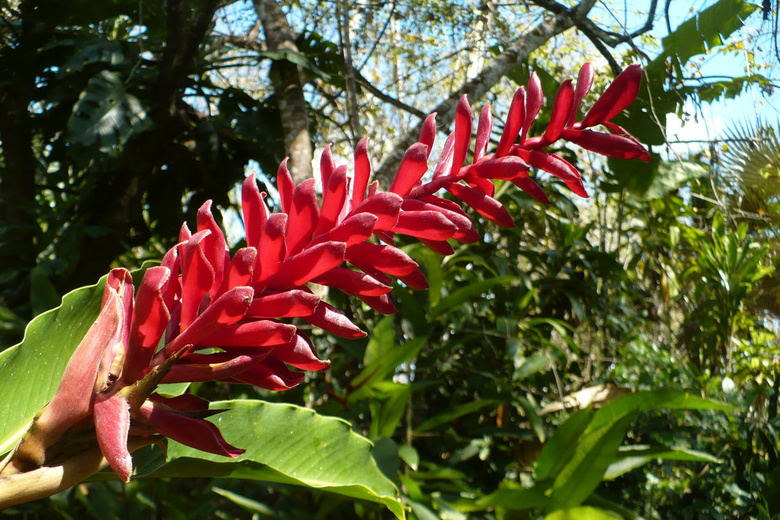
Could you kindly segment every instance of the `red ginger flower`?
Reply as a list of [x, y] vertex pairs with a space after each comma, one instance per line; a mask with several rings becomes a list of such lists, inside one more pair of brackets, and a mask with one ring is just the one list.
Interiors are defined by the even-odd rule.
[[[39, 413], [33, 428], [17, 452], [17, 465], [43, 465], [46, 451], [70, 428], [93, 415], [100, 450], [122, 480], [129, 480], [133, 464], [127, 447], [129, 437], [164, 436], [201, 450], [237, 458], [243, 451], [228, 444], [214, 425], [204, 419], [215, 413], [206, 402], [190, 394], [168, 399], [152, 392], [159, 383], [217, 380], [250, 384], [272, 390], [285, 390], [302, 382], [305, 370], [323, 370], [330, 364], [318, 358], [308, 336], [283, 319], [296, 318], [347, 339], [366, 335], [343, 314], [314, 294], [307, 284], [327, 285], [355, 296], [382, 314], [396, 312], [389, 295], [393, 276], [415, 290], [428, 287], [419, 265], [392, 243], [394, 234], [412, 235], [441, 255], [453, 253], [449, 238], [467, 244], [480, 238], [468, 216], [457, 203], [435, 195], [443, 189], [501, 227], [515, 226], [510, 214], [494, 197], [493, 180], [508, 180], [542, 202], [549, 202], [540, 187], [528, 175], [531, 166], [554, 174], [578, 195], [587, 196], [579, 172], [569, 162], [543, 149], [561, 139], [609, 157], [650, 159], [646, 149], [622, 129], [608, 121], [634, 101], [641, 78], [641, 68], [634, 64], [621, 73], [580, 122], [575, 122], [579, 105], [592, 86], [593, 66], [584, 65], [575, 88], [566, 80], [556, 96], [549, 126], [540, 137], [527, 136], [544, 100], [537, 75], [515, 94], [496, 153], [485, 155], [493, 124], [489, 106], [480, 112], [472, 164], [464, 166], [472, 136], [472, 111], [464, 95], [458, 105], [454, 131], [446, 140], [430, 181], [423, 182], [435, 136], [435, 114], [425, 120], [419, 142], [409, 148], [388, 191], [379, 191], [376, 183], [369, 185], [370, 169], [365, 138], [357, 146], [351, 178], [345, 166], [336, 166], [327, 147], [321, 159], [322, 198], [318, 202], [314, 178], [295, 185], [284, 161], [276, 174], [282, 212], [270, 214], [252, 175], [243, 182], [242, 205], [247, 245], [231, 257], [223, 233], [212, 216], [210, 201], [199, 209], [195, 234], [183, 225], [178, 243], [164, 257], [160, 266], [147, 269], [135, 296], [129, 272], [118, 268], [109, 274], [100, 315], [70, 360], [54, 399]], [[589, 130], [602, 123], [611, 133]], [[197, 352], [217, 348], [217, 353]]]

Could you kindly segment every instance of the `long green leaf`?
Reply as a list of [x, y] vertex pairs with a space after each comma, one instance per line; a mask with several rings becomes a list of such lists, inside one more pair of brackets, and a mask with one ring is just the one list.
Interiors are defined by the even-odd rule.
[[480, 281], [472, 283], [453, 292], [441, 300], [438, 304], [431, 308], [430, 313], [431, 317], [436, 317], [451, 310], [451, 309], [476, 298], [496, 285], [510, 285], [519, 282], [521, 278], [514, 276], [505, 276]]
[[598, 508], [587, 506], [557, 510], [547, 515], [544, 520], [619, 520], [621, 516]]
[[598, 410], [578, 441], [572, 457], [555, 477], [551, 497], [565, 507], [578, 506], [596, 489], [610, 465], [615, 461], [620, 444], [630, 423], [639, 412], [654, 409], [689, 409], [734, 410], [731, 406], [682, 392], [667, 390], [633, 393], [619, 398]]
[[641, 466], [649, 462], [656, 460], [671, 460], [716, 463], [721, 462], [718, 458], [706, 453], [685, 448], [668, 448], [664, 446], [655, 446], [641, 445], [639, 446], [632, 446], [620, 447], [619, 452], [618, 459], [609, 466], [603, 477], [604, 480], [612, 480]]
[[425, 421], [415, 429], [417, 433], [422, 433], [430, 430], [438, 426], [449, 422], [459, 417], [475, 412], [484, 408], [495, 407], [503, 403], [503, 401], [494, 399], [475, 401], [449, 409], [445, 412], [435, 416]]
[[372, 455], [373, 446], [370, 441], [351, 430], [350, 425], [341, 419], [318, 415], [312, 410], [291, 405], [248, 400], [235, 400], [212, 403], [212, 408], [228, 410], [211, 419], [219, 427], [227, 441], [246, 450], [240, 458], [233, 460], [217, 455], [202, 452], [174, 442], [169, 443], [166, 463], [147, 477], [228, 477], [299, 485], [322, 490], [353, 499], [365, 500], [385, 505], [398, 518], [405, 518], [394, 484], [381, 473]]

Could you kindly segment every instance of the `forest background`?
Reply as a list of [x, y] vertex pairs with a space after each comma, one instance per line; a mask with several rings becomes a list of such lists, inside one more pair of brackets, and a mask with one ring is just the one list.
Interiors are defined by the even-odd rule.
[[[214, 199], [234, 249], [243, 243], [237, 187], [250, 171], [264, 179], [273, 205], [276, 166], [287, 155], [295, 181], [311, 178], [327, 143], [339, 162], [349, 162], [359, 139], [367, 136], [376, 178], [386, 187], [403, 153], [418, 138], [423, 117], [436, 110], [441, 132], [451, 129], [457, 101], [464, 92], [476, 109], [489, 102], [498, 118], [506, 112], [513, 93], [536, 70], [549, 103], [559, 84], [590, 60], [600, 69], [593, 92], [602, 92], [612, 76], [631, 63], [643, 63], [644, 81], [637, 100], [618, 121], [654, 152], [648, 165], [557, 150], [584, 173], [590, 198], [580, 200], [550, 175], [535, 175], [552, 202], [544, 206], [515, 188], [499, 187], [498, 196], [518, 225], [505, 230], [475, 218], [483, 242], [458, 248], [447, 259], [411, 241], [404, 249], [423, 266], [430, 285], [426, 292], [395, 288], [397, 315], [382, 317], [334, 291], [329, 295], [371, 334], [354, 342], [314, 333], [316, 350], [333, 365], [284, 394], [217, 384], [193, 385], [192, 392], [214, 399], [249, 398], [308, 407], [322, 417], [340, 417], [374, 443], [373, 456], [386, 478], [394, 482], [410, 518], [483, 518], [780, 518], [777, 413], [780, 381], [777, 280], [780, 155], [772, 96], [778, 58], [776, 7], [735, 0], [707, 1], [692, 7], [677, 1], [557, 3], [553, 1], [221, 2], [215, 0], [152, 2], [74, 0], [66, 4], [30, 1], [2, 3], [0, 34], [0, 341], [5, 348], [19, 342], [28, 320], [59, 305], [61, 296], [78, 287], [95, 284], [113, 265], [139, 269], [145, 260], [158, 260], [206, 199]], [[399, 512], [376, 492], [315, 490], [316, 470], [302, 486], [246, 465], [231, 467], [233, 477], [193, 458], [194, 464], [154, 475], [192, 477], [95, 482], [5, 512], [11, 517], [178, 518], [382, 518]], [[712, 102], [728, 108], [739, 95], [740, 120], [681, 151], [667, 122], [699, 120]], [[705, 65], [716, 56], [742, 66], [735, 74], [712, 75]], [[699, 410], [679, 411], [681, 394], [701, 398]]]

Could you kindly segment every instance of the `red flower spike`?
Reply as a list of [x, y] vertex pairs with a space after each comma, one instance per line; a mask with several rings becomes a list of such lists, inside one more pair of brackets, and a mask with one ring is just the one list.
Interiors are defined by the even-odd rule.
[[586, 128], [601, 124], [613, 118], [631, 104], [636, 97], [640, 86], [642, 75], [641, 65], [635, 64], [629, 66], [619, 74], [586, 115], [580, 124], [580, 128]]
[[362, 213], [367, 213], [376, 216], [378, 219], [374, 230], [384, 231], [388, 231], [393, 229], [397, 222], [403, 200], [402, 197], [394, 193], [386, 192], [382, 192], [370, 197], [365, 200], [350, 212], [350, 216]]
[[343, 242], [349, 246], [363, 242], [371, 236], [378, 221], [378, 217], [369, 213], [359, 213], [345, 219], [339, 224], [329, 231], [318, 236], [312, 241], [311, 246], [321, 243], [330, 241]]
[[211, 230], [204, 230], [196, 233], [189, 239], [184, 247], [182, 266], [182, 312], [180, 324], [180, 330], [184, 330], [194, 321], [200, 309], [203, 298], [209, 291], [214, 281], [214, 270], [208, 260], [204, 251], [205, 246], [203, 243], [206, 237], [211, 234]]
[[374, 310], [385, 315], [396, 314], [398, 311], [388, 294], [377, 296], [358, 296], [358, 298]]
[[[234, 458], [243, 454], [244, 450], [236, 448], [226, 442], [215, 425], [200, 418], [192, 417], [190, 412], [197, 411], [208, 412], [208, 403], [204, 401], [200, 410], [191, 410], [190, 405], [192, 396], [181, 396], [174, 398], [162, 400], [159, 396], [155, 396], [154, 400], [147, 400], [138, 411], [138, 415], [157, 432], [180, 443], [199, 450]], [[180, 410], [176, 407], [181, 403], [187, 403], [187, 407]]]
[[367, 152], [367, 138], [364, 137], [359, 141], [354, 153], [354, 178], [351, 208], [356, 208], [365, 198], [371, 170]]
[[113, 470], [125, 483], [129, 482], [132, 471], [132, 459], [128, 449], [128, 436], [130, 425], [130, 405], [124, 397], [118, 394], [113, 394], [109, 396], [99, 395], [94, 406], [94, 419], [97, 439], [101, 452]]
[[456, 175], [464, 164], [469, 147], [472, 133], [472, 112], [465, 93], [460, 99], [456, 108], [455, 121], [453, 161], [452, 159], [451, 175]]
[[321, 360], [317, 355], [311, 342], [305, 335], [297, 334], [293, 340], [287, 344], [276, 347], [273, 351], [273, 357], [291, 366], [301, 370], [312, 371], [320, 371], [330, 367], [330, 362]]
[[342, 267], [335, 267], [318, 277], [312, 280], [313, 283], [324, 285], [338, 289], [347, 294], [356, 296], [360, 295], [371, 296], [378, 296], [388, 293], [393, 288], [384, 284], [367, 274]]
[[[266, 348], [264, 349], [253, 349], [250, 354], [239, 354], [223, 352], [212, 354], [189, 354], [181, 358], [170, 370], [162, 380], [162, 384], [168, 384], [190, 382], [199, 382], [223, 380], [236, 376], [244, 372], [270, 355], [274, 348]], [[249, 349], [241, 349], [245, 352]]]
[[254, 275], [254, 285], [260, 286], [270, 277], [278, 272], [287, 254], [285, 235], [285, 231], [288, 218], [286, 214], [280, 213], [276, 213], [270, 215], [262, 234], [258, 251], [263, 252], [257, 258]]
[[437, 211], [402, 211], [399, 217], [398, 222], [393, 231], [398, 234], [402, 234], [430, 240], [443, 241], [453, 237], [458, 230], [456, 226], [443, 215]]
[[199, 232], [208, 229], [212, 233], [203, 239], [204, 252], [214, 272], [214, 280], [208, 294], [213, 299], [216, 295], [223, 282], [225, 266], [229, 260], [229, 252], [225, 238], [222, 230], [216, 222], [211, 211], [211, 206], [212, 202], [208, 200], [199, 209], [197, 216], [197, 228]]
[[543, 104], [544, 97], [542, 92], [541, 83], [537, 74], [533, 72], [529, 79], [526, 104], [525, 118], [523, 124], [523, 128], [520, 140], [520, 144], [524, 143], [531, 126], [538, 116]]
[[305, 379], [305, 372], [295, 372], [291, 370], [281, 361], [270, 356], [268, 359], [256, 364], [246, 371], [234, 378], [235, 382], [246, 383], [261, 388], [273, 391], [282, 391], [290, 389], [298, 385]]
[[143, 377], [162, 335], [165, 331], [170, 321], [170, 314], [163, 297], [164, 291], [170, 278], [171, 272], [167, 267], [157, 266], [148, 269], [144, 275], [135, 298], [135, 306], [130, 330], [130, 334], [122, 378], [126, 382], [133, 382]]
[[215, 333], [220, 328], [234, 324], [244, 317], [252, 302], [254, 291], [251, 287], [234, 287], [218, 298], [179, 335], [174, 340], [167, 344], [164, 350], [157, 354], [156, 358], [162, 354], [162, 359], [167, 359], [180, 350], [192, 346], [197, 346], [201, 341]]
[[480, 112], [479, 120], [477, 130], [473, 162], [476, 163], [485, 155], [489, 142], [493, 124], [493, 119], [490, 105], [486, 104]]
[[330, 177], [336, 167], [331, 151], [331, 146], [329, 143], [325, 148], [320, 159], [320, 173], [323, 192], [328, 185]]
[[[455, 132], [449, 134], [446, 139], [440, 154], [439, 159], [433, 173], [433, 179], [444, 179], [444, 177], [448, 176], [452, 169], [454, 156]], [[414, 190], [411, 195], [414, 196]]]
[[201, 341], [200, 346], [205, 347], [270, 347], [289, 342], [297, 331], [295, 326], [272, 320], [247, 320], [237, 324], [219, 329], [208, 337]]
[[291, 256], [301, 252], [311, 240], [313, 232], [319, 218], [319, 207], [315, 191], [315, 179], [307, 179], [297, 186], [294, 191], [293, 200], [286, 231], [287, 255]]
[[[355, 152], [354, 190], [347, 204], [351, 181], [344, 166], [336, 168], [329, 146], [320, 159], [323, 194], [320, 208], [311, 178], [296, 188], [284, 161], [276, 174], [282, 211], [270, 216], [252, 175], [243, 182], [242, 199], [248, 246], [230, 258], [224, 236], [206, 203], [198, 211], [197, 234], [182, 226], [179, 243], [164, 256], [162, 266], [148, 270], [134, 302], [132, 282], [127, 271], [113, 271], [108, 280], [100, 315], [69, 362], [56, 396], [40, 413], [16, 455], [23, 464], [45, 464], [46, 450], [72, 425], [85, 422], [93, 412], [100, 446], [113, 468], [125, 482], [133, 471], [127, 447], [127, 434], [148, 436], [158, 433], [199, 449], [234, 457], [242, 453], [225, 442], [215, 425], [202, 420], [220, 410], [208, 410], [204, 402], [192, 396], [167, 399], [154, 395], [141, 403], [160, 381], [207, 381], [244, 382], [273, 390], [289, 389], [304, 380], [304, 373], [290, 369], [321, 370], [329, 365], [318, 358], [307, 337], [278, 319], [294, 316], [341, 337], [358, 338], [366, 335], [343, 314], [314, 295], [304, 284], [312, 282], [340, 288], [383, 314], [397, 311], [389, 295], [393, 276], [411, 289], [428, 287], [423, 272], [411, 258], [395, 247], [368, 243], [371, 234], [391, 245], [395, 233], [409, 234], [440, 254], [453, 254], [448, 238], [470, 243], [480, 238], [470, 219], [458, 204], [434, 195], [444, 189], [492, 221], [507, 228], [515, 225], [508, 213], [493, 196], [495, 179], [507, 179], [541, 202], [549, 202], [539, 185], [527, 175], [530, 165], [560, 177], [576, 193], [586, 196], [580, 173], [565, 160], [543, 149], [560, 138], [609, 157], [650, 159], [649, 153], [633, 136], [609, 121], [635, 97], [642, 76], [639, 67], [630, 67], [617, 78], [581, 123], [573, 123], [580, 103], [592, 84], [593, 67], [588, 63], [581, 69], [576, 90], [568, 80], [562, 84], [552, 109], [551, 122], [542, 136], [527, 138], [543, 102], [540, 79], [532, 73], [527, 89], [517, 89], [496, 155], [486, 155], [493, 125], [489, 106], [480, 112], [472, 166], [462, 167], [470, 148], [472, 113], [465, 95], [457, 105], [454, 130], [445, 142], [431, 181], [422, 182], [436, 131], [434, 115], [424, 121], [419, 142], [408, 151], [389, 192], [378, 192], [378, 183], [369, 184], [370, 167], [364, 139]], [[612, 134], [584, 130], [603, 123]], [[194, 353], [207, 347], [221, 350], [211, 354]], [[163, 334], [166, 346], [154, 355]], [[345, 260], [360, 271], [341, 265]]]
[[295, 186], [295, 185], [291, 175], [287, 167], [288, 158], [285, 158], [280, 165], [277, 171], [276, 181], [280, 199], [282, 212], [290, 214]]
[[422, 143], [428, 147], [428, 154], [429, 156], [435, 140], [436, 132], [436, 111], [427, 116], [423, 123], [419, 139], [419, 143]]
[[343, 314], [326, 302], [321, 302], [316, 309], [315, 313], [302, 319], [313, 325], [338, 336], [350, 339], [358, 339], [366, 336], [365, 332], [361, 330], [354, 324]]
[[306, 316], [312, 314], [315, 310], [320, 301], [318, 297], [310, 292], [299, 289], [291, 290], [268, 294], [267, 292], [254, 299], [247, 313], [247, 317], [260, 318], [284, 318]]
[[263, 201], [264, 195], [259, 190], [253, 173], [244, 180], [242, 187], [242, 211], [247, 245], [250, 247], [258, 248], [262, 231], [268, 218], [268, 209]]
[[586, 62], [581, 68], [579, 72], [577, 82], [574, 99], [571, 109], [571, 112], [567, 124], [570, 125], [574, 124], [580, 106], [583, 99], [590, 91], [594, 77], [594, 68], [591, 62]]
[[231, 260], [224, 278], [223, 284], [221, 289], [219, 295], [223, 294], [232, 287], [241, 286], [250, 286], [253, 278], [254, 265], [257, 257], [257, 250], [253, 247], [240, 248]]
[[558, 91], [551, 115], [550, 122], [543, 136], [543, 140], [547, 143], [552, 143], [559, 139], [562, 130], [567, 123], [570, 114], [574, 99], [574, 90], [571, 80], [566, 80], [561, 85]]
[[403, 197], [407, 195], [428, 169], [427, 159], [429, 154], [428, 146], [422, 143], [415, 143], [406, 152], [402, 160], [389, 191]]
[[503, 131], [496, 151], [494, 157], [501, 157], [507, 154], [510, 148], [517, 138], [524, 125], [526, 109], [525, 107], [526, 103], [525, 99], [526, 95], [525, 91], [521, 86], [515, 93], [508, 113]]
[[511, 180], [511, 182], [520, 188], [525, 192], [536, 200], [544, 204], [549, 204], [550, 202], [546, 195], [539, 185], [534, 180], [529, 177], [522, 178], [516, 178]]
[[455, 183], [447, 188], [449, 192], [489, 220], [502, 227], [514, 227], [515, 225], [511, 216], [503, 206], [496, 200], [482, 192], [460, 184]]
[[311, 247], [298, 254], [287, 259], [276, 274], [267, 280], [268, 289], [282, 289], [301, 286], [340, 264], [344, 259], [346, 244], [339, 242], [325, 242]]
[[323, 187], [323, 200], [318, 223], [312, 236], [316, 237], [332, 229], [336, 224], [346, 201], [347, 193], [347, 168], [345, 164], [335, 169], [329, 177], [329, 183]]

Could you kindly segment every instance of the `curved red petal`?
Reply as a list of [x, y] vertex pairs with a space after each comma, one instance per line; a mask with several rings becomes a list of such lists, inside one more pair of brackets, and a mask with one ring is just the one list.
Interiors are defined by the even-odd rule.
[[341, 337], [352, 339], [358, 339], [366, 336], [366, 333], [361, 330], [354, 324], [343, 314], [326, 302], [321, 302], [312, 316], [303, 317], [302, 319], [326, 331]]
[[293, 195], [295, 188], [294, 182], [287, 166], [288, 158], [285, 158], [281, 163], [277, 171], [276, 181], [279, 194], [282, 212], [289, 213], [292, 206]]
[[308, 291], [296, 289], [268, 294], [266, 291], [254, 299], [247, 313], [247, 317], [262, 318], [274, 318], [297, 317], [309, 315], [313, 313], [320, 301], [317, 296]]
[[642, 65], [634, 64], [626, 68], [618, 75], [583, 119], [581, 123], [581, 128], [588, 128], [602, 123], [611, 119], [621, 112], [633, 102], [636, 97], [641, 83], [642, 73]]
[[123, 482], [129, 482], [132, 471], [132, 459], [128, 449], [128, 436], [130, 424], [130, 407], [128, 401], [119, 394], [113, 394], [109, 396], [98, 396], [94, 406], [94, 414], [95, 428], [98, 444], [103, 455], [111, 467]]
[[571, 109], [570, 115], [567, 124], [571, 125], [575, 122], [578, 110], [584, 97], [589, 93], [594, 79], [594, 68], [591, 62], [586, 62], [581, 68], [579, 72], [577, 82], [574, 99]]
[[326, 242], [312, 246], [300, 253], [285, 260], [278, 272], [267, 280], [267, 287], [271, 289], [284, 289], [301, 286], [340, 264], [344, 259], [346, 244], [339, 242]]
[[201, 347], [265, 347], [277, 345], [289, 342], [297, 331], [296, 327], [292, 325], [267, 319], [241, 321], [240, 323], [222, 328], [218, 330], [200, 342]]
[[479, 161], [484, 155], [486, 153], [489, 142], [493, 124], [493, 119], [490, 105], [487, 104], [481, 109], [478, 123], [473, 161], [475, 163]]
[[358, 206], [365, 198], [371, 170], [370, 163], [367, 152], [367, 138], [364, 137], [359, 141], [354, 153], [354, 181], [352, 195], [352, 208]]
[[254, 174], [250, 174], [244, 181], [242, 185], [242, 212], [244, 224], [247, 246], [258, 248], [259, 246], [260, 237], [268, 217], [268, 210], [263, 200], [264, 195], [260, 192], [255, 179]]
[[335, 169], [329, 177], [329, 181], [327, 185], [323, 187], [323, 200], [318, 222], [315, 230], [312, 236], [316, 237], [332, 229], [336, 224], [346, 201], [347, 195], [347, 168], [345, 164]]
[[495, 153], [495, 157], [500, 157], [506, 154], [517, 138], [524, 124], [526, 109], [526, 91], [521, 87], [516, 90], [510, 107], [499, 143], [498, 147]]
[[415, 143], [406, 152], [402, 160], [392, 184], [388, 192], [397, 194], [402, 197], [406, 196], [427, 171], [428, 167], [427, 160], [429, 152], [428, 146], [422, 143]]
[[472, 132], [472, 111], [468, 102], [467, 96], [464, 94], [460, 99], [457, 105], [455, 117], [454, 146], [451, 170], [451, 175], [456, 175], [464, 164], [470, 144]]

